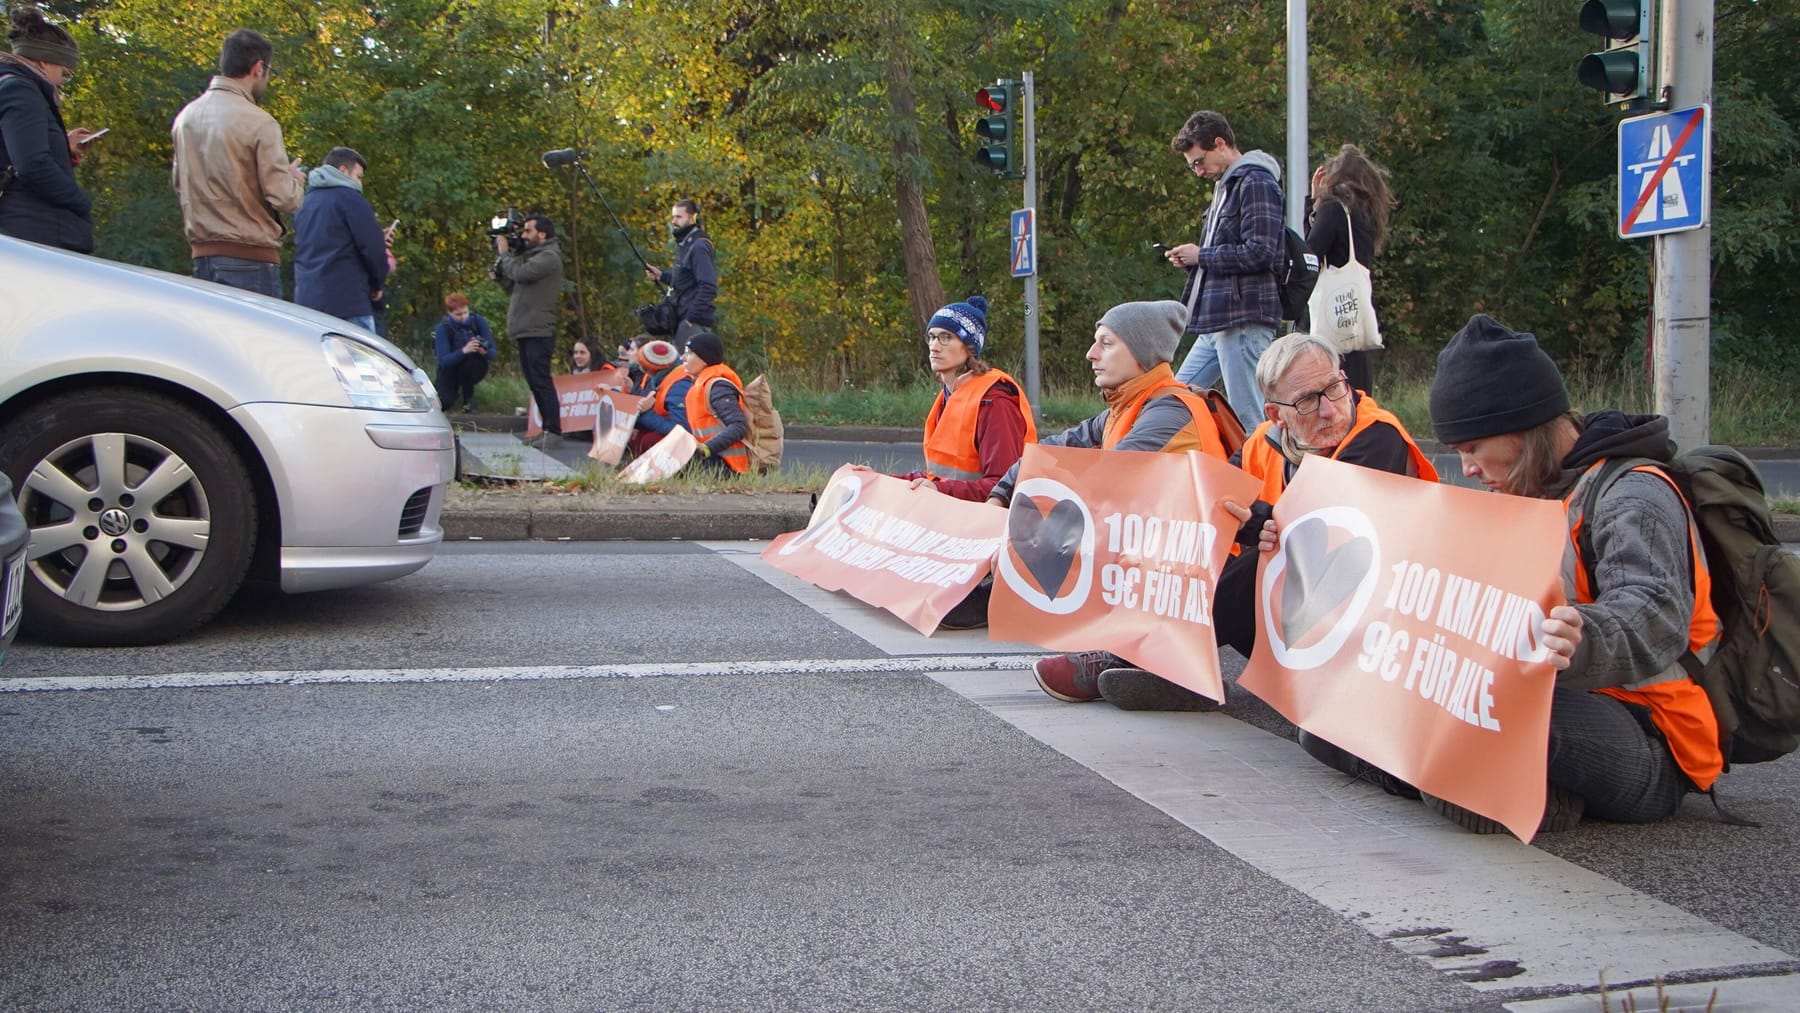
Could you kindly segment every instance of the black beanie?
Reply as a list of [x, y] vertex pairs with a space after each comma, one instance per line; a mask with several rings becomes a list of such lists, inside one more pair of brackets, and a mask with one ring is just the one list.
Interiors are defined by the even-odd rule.
[[1485, 314], [1477, 314], [1455, 335], [1440, 354], [1428, 397], [1431, 421], [1439, 442], [1453, 444], [1531, 429], [1570, 411], [1569, 395], [1557, 367], [1531, 334], [1514, 332]]
[[710, 366], [719, 364], [725, 359], [721, 339], [710, 331], [697, 331], [690, 336], [687, 343], [688, 350], [694, 353]]

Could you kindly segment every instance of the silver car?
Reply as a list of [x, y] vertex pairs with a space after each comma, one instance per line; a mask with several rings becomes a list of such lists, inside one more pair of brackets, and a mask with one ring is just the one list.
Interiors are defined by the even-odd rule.
[[347, 587], [401, 577], [427, 564], [441, 542], [440, 510], [455, 469], [455, 439], [427, 376], [398, 347], [336, 318], [228, 287], [0, 238], [0, 467], [9, 476], [30, 533], [23, 592], [24, 631], [46, 641], [94, 645], [141, 644], [179, 637], [213, 618], [249, 576], [277, 581], [290, 593]]

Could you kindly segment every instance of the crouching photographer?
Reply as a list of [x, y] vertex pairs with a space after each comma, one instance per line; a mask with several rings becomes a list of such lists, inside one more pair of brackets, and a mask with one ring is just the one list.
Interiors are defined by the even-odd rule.
[[560, 405], [551, 377], [552, 350], [559, 313], [564, 271], [553, 221], [541, 214], [525, 218], [517, 231], [517, 249], [512, 237], [502, 232], [492, 235], [498, 257], [492, 271], [493, 277], [510, 296], [507, 318], [507, 334], [518, 343], [520, 367], [542, 419], [544, 432], [535, 442], [542, 450], [561, 444]]

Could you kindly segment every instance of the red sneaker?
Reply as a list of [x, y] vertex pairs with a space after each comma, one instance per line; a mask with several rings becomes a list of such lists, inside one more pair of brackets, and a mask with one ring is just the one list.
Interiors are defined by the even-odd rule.
[[1101, 698], [1098, 683], [1099, 675], [1107, 669], [1129, 664], [1115, 655], [1102, 650], [1052, 656], [1040, 659], [1033, 666], [1037, 682], [1046, 694], [1066, 702], [1091, 702]]

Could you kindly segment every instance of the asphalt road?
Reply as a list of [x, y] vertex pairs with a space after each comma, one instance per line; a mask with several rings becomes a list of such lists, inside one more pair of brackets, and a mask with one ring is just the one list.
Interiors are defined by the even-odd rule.
[[1288, 740], [1292, 730], [1246, 692], [1218, 714], [1146, 715], [1050, 702], [1023, 670], [1030, 649], [963, 632], [923, 639], [884, 615], [766, 570], [751, 544], [526, 544], [454, 546], [418, 575], [371, 588], [298, 597], [252, 592], [196, 637], [152, 650], [81, 650], [17, 644], [0, 673], [0, 699], [0, 1005], [10, 1009], [523, 1009], [1598, 1010], [1598, 982], [1639, 983], [1638, 1008], [1654, 1008], [1648, 982], [1665, 974], [1677, 1007], [1772, 1011], [1800, 1007], [1800, 915], [1794, 912], [1800, 760], [1740, 769], [1725, 780], [1728, 803], [1764, 827], [1727, 827], [1696, 797], [1671, 822], [1643, 827], [1591, 823], [1533, 845], [1464, 834], [1423, 810], [1317, 766]]

